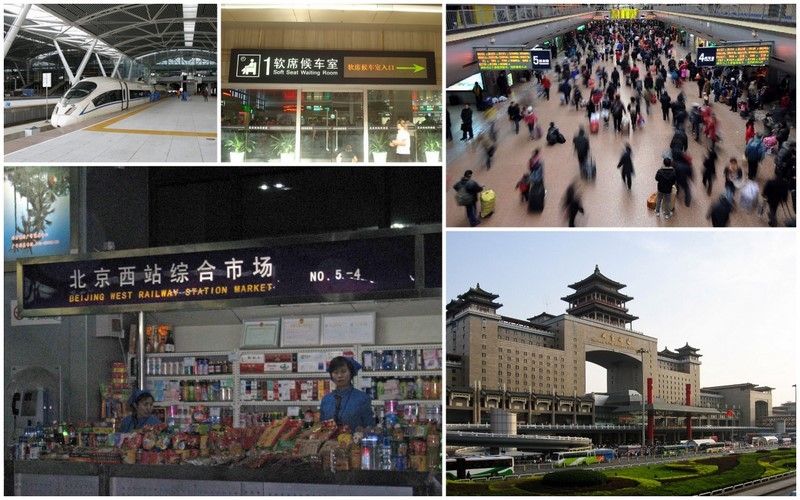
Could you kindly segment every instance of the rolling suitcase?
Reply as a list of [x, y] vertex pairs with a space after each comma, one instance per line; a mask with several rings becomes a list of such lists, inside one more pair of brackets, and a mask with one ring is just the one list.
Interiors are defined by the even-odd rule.
[[544, 201], [546, 192], [544, 187], [542, 183], [536, 183], [530, 187], [528, 194], [528, 210], [531, 212], [542, 212], [544, 208]]
[[591, 133], [595, 134], [599, 132], [599, 122], [600, 124], [599, 117], [600, 115], [597, 113], [592, 113], [591, 117], [590, 118], [590, 133]]
[[481, 201], [480, 214], [481, 218], [485, 218], [489, 216], [494, 212], [495, 208], [496, 195], [494, 191], [490, 189], [486, 189], [480, 193], [480, 203]]

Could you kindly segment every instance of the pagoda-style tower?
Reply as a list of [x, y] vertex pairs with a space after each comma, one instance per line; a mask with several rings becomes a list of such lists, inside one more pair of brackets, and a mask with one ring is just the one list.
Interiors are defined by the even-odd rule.
[[568, 286], [576, 292], [560, 299], [567, 302], [569, 306], [566, 312], [571, 315], [611, 325], [629, 330], [631, 323], [639, 317], [628, 314], [626, 303], [634, 298], [625, 295], [619, 291], [627, 286], [607, 278], [599, 270], [597, 265], [593, 274], [583, 280]]
[[494, 301], [500, 296], [481, 289], [479, 282], [475, 287], [471, 288], [468, 292], [458, 295], [457, 299], [451, 301], [446, 307], [446, 314], [448, 319], [466, 309], [470, 309], [475, 312], [492, 315], [496, 315], [499, 308], [503, 305]]

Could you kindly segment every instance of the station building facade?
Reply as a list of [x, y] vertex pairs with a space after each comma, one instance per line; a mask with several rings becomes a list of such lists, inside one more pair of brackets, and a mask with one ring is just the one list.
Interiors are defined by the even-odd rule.
[[639, 318], [629, 313], [627, 303], [633, 299], [620, 291], [627, 286], [605, 277], [597, 267], [588, 277], [569, 286], [574, 292], [562, 298], [568, 305], [566, 313], [559, 315], [545, 313], [526, 319], [511, 318], [500, 314], [499, 296], [481, 288], [479, 284], [452, 300], [446, 307], [447, 382], [448, 396], [447, 407], [449, 423], [477, 423], [486, 420], [489, 408], [498, 407], [517, 413], [518, 423], [569, 424], [624, 423], [632, 418], [621, 403], [621, 410], [607, 409], [597, 411], [593, 395], [586, 395], [586, 362], [590, 361], [606, 368], [608, 394], [637, 394], [637, 399], [626, 398], [629, 411], [641, 405], [641, 394], [648, 394], [648, 379], [652, 385], [649, 409], [662, 412], [661, 422], [669, 422], [663, 415], [670, 413], [725, 416], [724, 408], [731, 406], [723, 399], [707, 406], [702, 405], [700, 383], [701, 353], [688, 344], [674, 350], [657, 350], [658, 339], [632, 329], [632, 323]]

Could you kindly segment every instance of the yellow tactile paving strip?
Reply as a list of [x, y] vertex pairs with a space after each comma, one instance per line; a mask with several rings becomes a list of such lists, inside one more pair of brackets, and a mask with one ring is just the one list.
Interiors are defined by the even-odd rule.
[[134, 115], [146, 110], [154, 106], [159, 103], [154, 103], [141, 106], [127, 113], [86, 128], [83, 130], [95, 132], [104, 132], [130, 134], [194, 137], [209, 137], [214, 138], [218, 135], [214, 132], [195, 132], [185, 131], [163, 130], [130, 129], [118, 128], [110, 128], [115, 124]]

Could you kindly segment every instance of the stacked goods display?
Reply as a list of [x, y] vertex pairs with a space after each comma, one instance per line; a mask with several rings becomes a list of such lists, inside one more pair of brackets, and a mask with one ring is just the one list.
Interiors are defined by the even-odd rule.
[[406, 423], [400, 418], [396, 425], [351, 431], [347, 425], [337, 426], [334, 421], [308, 422], [297, 418], [281, 417], [264, 424], [237, 428], [220, 424], [195, 424], [178, 427], [165, 424], [150, 426], [128, 433], [114, 433], [110, 424], [62, 424], [41, 430], [38, 454], [24, 457], [45, 460], [64, 460], [74, 462], [113, 463], [160, 465], [164, 464], [225, 465], [254, 468], [303, 464], [331, 471], [367, 470], [439, 472], [441, 462], [440, 428], [433, 422]]

